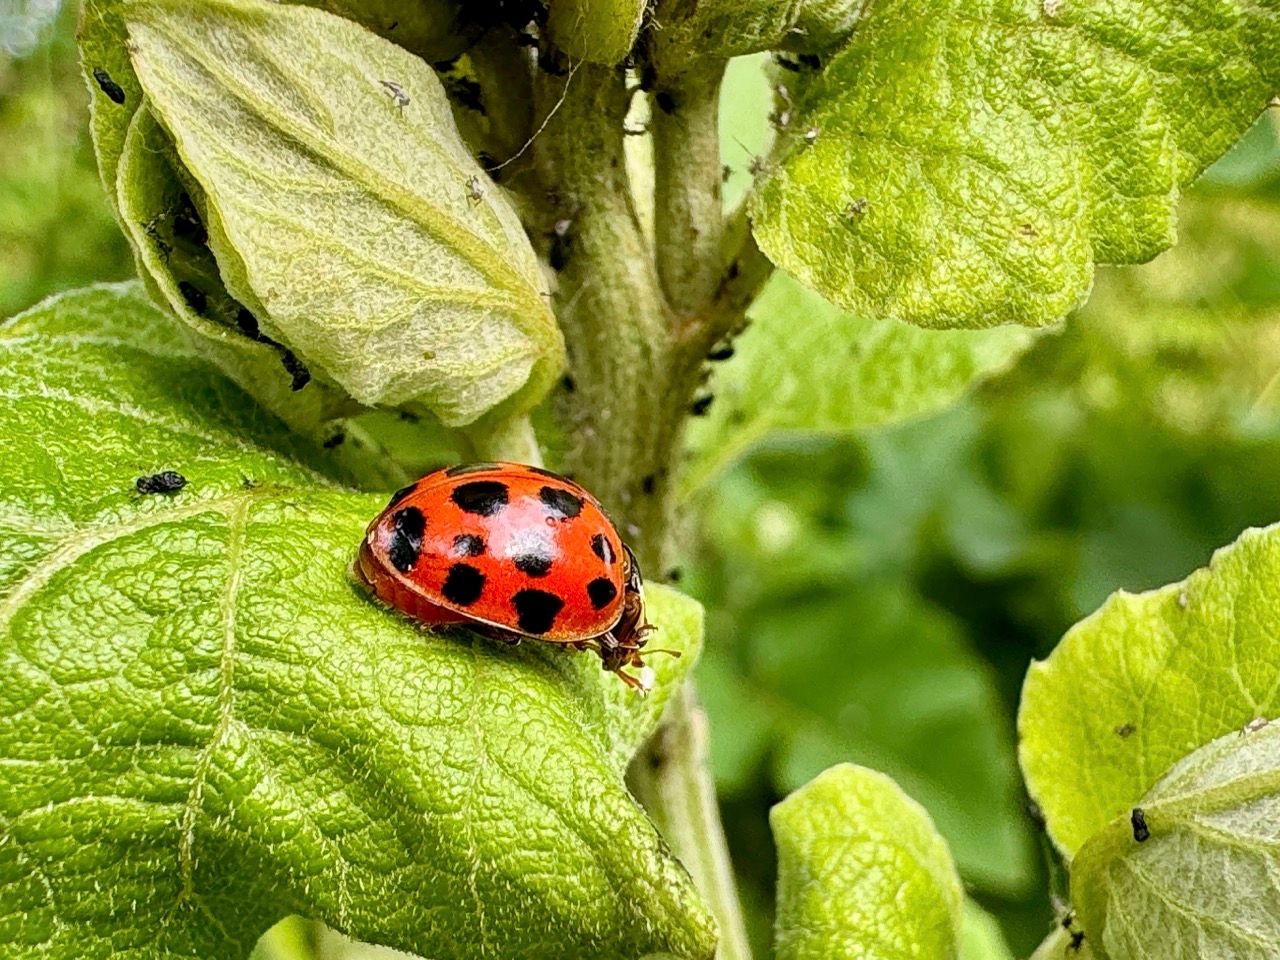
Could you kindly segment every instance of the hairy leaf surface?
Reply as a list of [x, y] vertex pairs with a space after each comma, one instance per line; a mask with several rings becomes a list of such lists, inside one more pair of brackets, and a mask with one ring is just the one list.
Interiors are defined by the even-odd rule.
[[434, 73], [416, 57], [343, 19], [309, 8], [243, 0], [159, 1], [126, 8], [133, 61], [149, 103], [173, 140], [183, 166], [203, 190], [212, 246], [230, 294], [255, 312], [264, 330], [367, 406], [421, 402], [449, 425], [468, 424], [502, 404], [505, 413], [528, 408], [542, 397], [563, 361], [563, 342], [546, 301], [537, 261], [510, 202], [491, 184], [458, 135], [446, 96]]
[[1071, 864], [1072, 900], [1095, 954], [1104, 960], [1271, 960], [1280, 942], [1280, 800], [1280, 723], [1259, 728], [1228, 734], [1193, 752], [1167, 773], [1139, 803], [1148, 837], [1138, 842], [1130, 813], [1102, 830], [1083, 846]]
[[[339, 489], [289, 455], [289, 435], [180, 341], [132, 284], [67, 294], [17, 318], [0, 330], [0, 365], [7, 395], [0, 444], [0, 762], [0, 951], [56, 957], [244, 957], [265, 928], [289, 913], [318, 918], [353, 936], [430, 956], [635, 958], [652, 951], [708, 958], [715, 936], [690, 883], [622, 784], [624, 762], [655, 723], [658, 706], [620, 697], [594, 662], [539, 643], [506, 648], [465, 634], [433, 635], [369, 601], [346, 573], [356, 542], [385, 499]], [[674, 684], [697, 655], [699, 616], [691, 601], [657, 587], [647, 594], [663, 643], [687, 654], [657, 667]], [[163, 469], [179, 470], [189, 483], [174, 495], [139, 496], [133, 479]]]
[[1019, 715], [1020, 758], [1030, 792], [1044, 812], [1050, 834], [1064, 852], [1072, 856], [1095, 833], [1130, 811], [1165, 772], [1199, 747], [1258, 718], [1280, 714], [1280, 660], [1276, 656], [1276, 638], [1280, 633], [1280, 609], [1275, 600], [1275, 584], [1280, 581], [1280, 526], [1246, 531], [1235, 543], [1217, 552], [1209, 565], [1183, 581], [1143, 594], [1116, 593], [1096, 612], [1072, 628], [1047, 660], [1033, 664], [1026, 678]]
[[954, 960], [958, 957], [963, 901], [960, 882], [946, 847], [925, 812], [882, 773], [846, 764], [831, 768], [773, 808], [769, 816], [778, 850], [777, 957], [781, 960], [826, 960], [838, 957], [874, 957], [878, 960]]
[[797, 91], [780, 158], [752, 201], [758, 240], [772, 260], [841, 305], [876, 317], [895, 317], [928, 327], [981, 327], [1010, 322], [1041, 326], [1061, 318], [1088, 294], [1095, 262], [1122, 263], [1147, 260], [1174, 240], [1174, 210], [1181, 188], [1242, 135], [1280, 85], [1280, 6], [1273, 0], [1181, 0], [1177, 2], [1076, 0], [882, 0], [865, 12], [852, 38], [814, 80]]
[[709, 387], [716, 398], [705, 421], [691, 425], [690, 444], [698, 451], [683, 484], [688, 492], [699, 487], [771, 432], [841, 433], [887, 425], [927, 415], [956, 400], [975, 383], [1008, 367], [1035, 338], [1029, 331], [1011, 327], [987, 331], [925, 331], [894, 320], [877, 320], [836, 308], [785, 274], [777, 275], [751, 309], [752, 326], [735, 341], [735, 356], [718, 367]]

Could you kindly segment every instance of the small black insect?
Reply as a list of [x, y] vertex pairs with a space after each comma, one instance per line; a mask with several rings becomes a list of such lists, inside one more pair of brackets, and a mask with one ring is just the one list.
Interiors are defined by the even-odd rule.
[[124, 104], [126, 97], [124, 90], [117, 84], [103, 68], [99, 67], [93, 69], [94, 78], [102, 92], [112, 101], [117, 104]]
[[561, 384], [564, 390], [568, 393], [573, 393], [576, 389], [576, 382], [572, 376], [568, 374], [566, 374], [562, 377]]
[[175, 236], [198, 246], [205, 246], [208, 241], [208, 233], [189, 195], [184, 192], [180, 197], [178, 206], [173, 215], [173, 232]]
[[1075, 931], [1071, 933], [1071, 938], [1069, 946], [1071, 950], [1078, 952], [1081, 948], [1085, 939], [1085, 933], [1082, 931]]
[[135, 489], [140, 494], [164, 494], [175, 493], [187, 485], [188, 481], [184, 476], [174, 470], [167, 470], [155, 474], [138, 477], [135, 481]]
[[446, 80], [446, 89], [450, 98], [461, 106], [474, 111], [482, 115], [486, 114], [481, 88], [479, 83], [469, 77], [456, 77]]
[[548, 258], [550, 266], [557, 272], [563, 271], [567, 266], [571, 257], [573, 246], [573, 237], [570, 230], [572, 223], [569, 219], [557, 221], [552, 232]]
[[1130, 819], [1134, 840], [1139, 843], [1144, 842], [1150, 837], [1150, 832], [1146, 820], [1144, 811], [1140, 808], [1133, 808]]
[[324, 440], [322, 446], [326, 449], [333, 449], [345, 442], [346, 438], [345, 432], [338, 431]]
[[282, 364], [291, 377], [291, 390], [295, 392], [302, 389], [311, 381], [311, 375], [307, 367], [291, 350], [285, 349], [280, 356]]
[[707, 356], [708, 361], [717, 362], [728, 360], [735, 355], [735, 348], [731, 345], [726, 345], [710, 352]]
[[409, 96], [402, 86], [394, 81], [380, 80], [380, 84], [386, 89], [398, 111], [402, 114], [404, 109], [410, 104], [411, 100]]
[[196, 314], [203, 315], [207, 308], [207, 297], [204, 291], [188, 281], [183, 280], [178, 283], [179, 290], [187, 304]]
[[690, 406], [690, 412], [693, 416], [700, 417], [706, 415], [714, 400], [714, 395], [710, 394], [706, 394], [694, 399]]
[[656, 477], [653, 473], [643, 476], [641, 483], [642, 492], [646, 495], [651, 495], [655, 492], [656, 486]]

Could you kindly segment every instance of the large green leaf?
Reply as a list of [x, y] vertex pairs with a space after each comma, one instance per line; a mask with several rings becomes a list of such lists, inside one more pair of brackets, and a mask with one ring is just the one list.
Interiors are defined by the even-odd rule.
[[735, 342], [736, 355], [717, 369], [710, 386], [715, 396], [708, 418], [691, 426], [690, 443], [697, 452], [684, 480], [685, 491], [694, 491], [770, 432], [846, 433], [923, 417], [955, 401], [976, 382], [1008, 367], [1031, 343], [1035, 335], [1016, 326], [987, 331], [929, 331], [891, 320], [877, 320], [840, 310], [784, 274], [778, 274], [749, 311], [752, 324]]
[[1231, 733], [1201, 748], [1174, 766], [1140, 802], [1141, 825], [1132, 811], [1096, 834], [1080, 850], [1072, 862], [1071, 890], [1079, 921], [1099, 958], [1114, 960], [1272, 960], [1280, 943], [1280, 762], [1280, 724]]
[[1280, 86], [1280, 5], [1239, 0], [978, 0], [883, 0], [872, 5], [849, 42], [813, 81], [799, 88], [779, 161], [753, 200], [757, 239], [770, 258], [841, 305], [875, 316], [900, 318], [928, 327], [980, 327], [1009, 322], [1039, 325], [1060, 319], [1088, 293], [1094, 263], [1143, 261], [1174, 242], [1174, 204], [1184, 185], [1236, 140]]
[[1072, 856], [1092, 835], [1131, 810], [1167, 770], [1197, 748], [1260, 717], [1280, 714], [1280, 609], [1274, 587], [1280, 580], [1280, 526], [1248, 531], [1186, 580], [1144, 594], [1114, 594], [1099, 610], [1072, 628], [1047, 660], [1033, 664], [1027, 676], [1019, 716], [1020, 756], [1028, 787], [1045, 814], [1050, 835], [1064, 852]]
[[[661, 951], [702, 959], [714, 949], [713, 929], [686, 875], [622, 785], [624, 761], [653, 726], [658, 705], [624, 697], [591, 661], [539, 643], [509, 649], [465, 634], [433, 635], [371, 603], [347, 576], [353, 547], [384, 498], [344, 491], [287, 454], [287, 434], [191, 352], [135, 286], [87, 290], [50, 301], [0, 329], [0, 363], [6, 402], [0, 437], [0, 658], [6, 680], [0, 692], [0, 952], [57, 957], [243, 957], [266, 927], [289, 913], [318, 918], [351, 935], [433, 957], [635, 957]], [[663, 642], [688, 654], [657, 666], [670, 687], [696, 657], [698, 614], [691, 601], [657, 587], [648, 596]], [[138, 496], [133, 478], [162, 469], [178, 469], [190, 482], [173, 496]]]
[[[436, 76], [421, 60], [348, 21], [310, 8], [246, 0], [204, 0], [192, 3], [158, 1], [125, 5], [132, 61], [146, 99], [174, 144], [182, 178], [195, 185], [222, 280], [232, 297], [252, 310], [263, 332], [292, 349], [307, 365], [365, 405], [423, 404], [448, 425], [464, 425], [500, 407], [498, 416], [527, 409], [544, 396], [563, 360], [563, 343], [548, 305], [536, 257], [509, 201], [487, 178], [458, 135], [447, 98]], [[92, 50], [118, 47], [118, 36], [105, 25], [85, 40], [86, 66]], [[105, 171], [118, 155], [116, 125], [98, 138]]]
[[961, 886], [946, 847], [924, 810], [881, 773], [847, 764], [831, 768], [772, 809], [770, 819], [778, 850], [777, 957], [781, 960], [826, 960], [865, 957], [881, 960], [955, 960], [959, 955], [963, 904]]

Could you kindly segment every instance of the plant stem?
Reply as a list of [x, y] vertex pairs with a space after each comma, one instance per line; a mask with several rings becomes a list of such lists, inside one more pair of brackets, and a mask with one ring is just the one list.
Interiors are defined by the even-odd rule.
[[[650, 575], [661, 576], [669, 557], [670, 488], [690, 399], [703, 377], [708, 325], [687, 319], [705, 315], [730, 330], [742, 320], [728, 315], [740, 302], [724, 296], [717, 123], [718, 73], [691, 86], [684, 106], [655, 124], [657, 176], [655, 246], [644, 235], [625, 168], [624, 123], [630, 101], [624, 70], [582, 63], [566, 78], [542, 75], [535, 79], [536, 118], [550, 118], [534, 144], [538, 170], [547, 201], [547, 224], [530, 226], [534, 239], [553, 238], [560, 270], [554, 305], [565, 334], [574, 389], [563, 405], [565, 430], [577, 443], [566, 456], [574, 477], [596, 493], [620, 522], [621, 531]], [[749, 960], [749, 949], [707, 759], [705, 720], [690, 688], [673, 698], [661, 728], [631, 768], [630, 782], [713, 911], [721, 930], [720, 960]]]
[[720, 926], [717, 960], [750, 960], [751, 955], [725, 836], [720, 821], [714, 782], [709, 769], [707, 719], [690, 685], [673, 697], [661, 728], [633, 761], [628, 780], [636, 796], [650, 812], [664, 837], [679, 856], [705, 897]]
[[666, 297], [677, 316], [689, 316], [710, 300], [721, 278], [721, 245], [723, 225], [721, 188], [723, 179], [719, 143], [719, 93], [724, 64], [718, 61], [683, 76], [677, 85], [660, 88], [654, 98], [651, 125], [654, 144], [655, 180], [655, 249], [657, 265]]

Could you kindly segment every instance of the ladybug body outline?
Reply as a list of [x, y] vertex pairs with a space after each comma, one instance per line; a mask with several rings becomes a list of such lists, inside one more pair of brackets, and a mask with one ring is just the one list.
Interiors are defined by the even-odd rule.
[[411, 618], [431, 626], [464, 626], [484, 636], [510, 643], [533, 639], [598, 653], [604, 670], [616, 673], [629, 687], [647, 693], [649, 680], [624, 672], [628, 666], [648, 671], [640, 654], [653, 627], [646, 622], [639, 565], [597, 500], [576, 483], [542, 468], [506, 462], [460, 464], [432, 472], [396, 493], [365, 531], [352, 574], [380, 600]]

